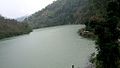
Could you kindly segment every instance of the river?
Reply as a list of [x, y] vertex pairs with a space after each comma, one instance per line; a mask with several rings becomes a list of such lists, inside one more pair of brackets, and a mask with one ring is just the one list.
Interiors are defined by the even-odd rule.
[[0, 68], [71, 68], [72, 64], [76, 65], [75, 66], [75, 68], [85, 68], [86, 64], [87, 66], [89, 55], [95, 51], [94, 46], [95, 48], [95, 46], [93, 41], [85, 39], [81, 37], [77, 34], [78, 29], [79, 29], [85, 26], [82, 25], [67, 25], [63, 26], [60, 26], [44, 28], [34, 30], [34, 31], [27, 35], [25, 35], [14, 37], [9, 38], [1, 40], [0, 41]]

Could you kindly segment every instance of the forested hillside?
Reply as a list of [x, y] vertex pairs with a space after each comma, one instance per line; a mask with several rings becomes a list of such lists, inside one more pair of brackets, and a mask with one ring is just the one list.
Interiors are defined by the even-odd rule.
[[[81, 18], [83, 14], [83, 12], [81, 10], [87, 5], [88, 1], [89, 0], [56, 0], [58, 1], [54, 1], [53, 3], [49, 5], [45, 8], [40, 11], [37, 12], [33, 14], [27, 18], [26, 19], [25, 21], [29, 23], [30, 23], [33, 28], [45, 27], [52, 26], [60, 25], [69, 24], [73, 24], [84, 23], [80, 20], [83, 18]], [[84, 13], [86, 13], [85, 11]]]
[[92, 62], [93, 62], [94, 65], [95, 63], [96, 68], [120, 68], [120, 48], [119, 44], [120, 45], [119, 41], [120, 35], [120, 0], [89, 0], [89, 4], [88, 4], [90, 11], [86, 14], [87, 20], [85, 24], [86, 26], [85, 31], [82, 32], [85, 33], [86, 31], [86, 35], [90, 36], [90, 32], [94, 33], [94, 36], [95, 34], [97, 38], [95, 39], [96, 41], [96, 46], [97, 44], [96, 48], [98, 52], [94, 58]]
[[27, 23], [25, 23], [19, 22], [13, 19], [7, 19], [2, 16], [0, 16], [0, 39], [13, 36], [24, 34], [31, 32], [32, 30]]
[[[109, 1], [112, 1], [110, 0], [89, 0], [88, 7], [86, 5], [86, 9], [85, 7], [86, 11], [88, 8], [89, 11], [83, 16], [85, 16], [84, 19], [86, 19], [85, 26], [86, 24], [86, 30], [91, 31], [93, 31], [96, 26], [96, 25], [100, 24], [104, 24], [100, 22], [105, 22], [105, 19], [107, 13], [107, 9], [108, 5], [107, 7]], [[119, 23], [117, 25], [118, 28], [120, 28], [120, 17], [117, 19], [119, 19]], [[112, 23], [111, 26], [113, 25]], [[117, 15], [119, 15], [118, 13]], [[105, 23], [105, 24], [106, 24], [107, 23]]]
[[[95, 0], [56, 0], [58, 1], [54, 1], [53, 3], [49, 5], [45, 8], [40, 11], [37, 12], [33, 14], [24, 20], [26, 22], [27, 22], [34, 28], [46, 27], [51, 26], [61, 25], [70, 24], [77, 24], [84, 23], [88, 26], [86, 27], [91, 30], [91, 26], [94, 26], [95, 23], [91, 23], [90, 21], [95, 20], [104, 21], [104, 17], [106, 13], [107, 3], [107, 2], [111, 0], [99, 0], [101, 1]], [[118, 23], [118, 27], [120, 27], [120, 23]]]

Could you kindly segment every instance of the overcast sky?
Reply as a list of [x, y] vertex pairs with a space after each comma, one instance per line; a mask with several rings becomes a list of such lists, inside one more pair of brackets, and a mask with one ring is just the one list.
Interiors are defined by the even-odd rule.
[[40, 10], [49, 4], [50, 4], [54, 1], [56, 0], [0, 0], [0, 14], [5, 17], [10, 18], [17, 18], [23, 16], [32, 14], [39, 10]]

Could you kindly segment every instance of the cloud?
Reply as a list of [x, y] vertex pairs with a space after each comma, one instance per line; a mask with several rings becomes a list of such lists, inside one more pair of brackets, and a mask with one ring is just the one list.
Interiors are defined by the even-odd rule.
[[0, 14], [1, 14], [6, 17], [11, 18], [15, 18], [20, 17], [25, 15], [29, 15], [36, 12], [37, 11], [41, 10], [43, 8], [54, 1], [55, 0], [0, 0]]

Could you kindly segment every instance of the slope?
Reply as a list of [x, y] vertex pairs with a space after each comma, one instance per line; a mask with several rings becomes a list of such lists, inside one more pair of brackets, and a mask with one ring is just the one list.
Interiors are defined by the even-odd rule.
[[72, 24], [77, 24], [82, 22], [80, 21], [82, 16], [81, 11], [86, 5], [88, 0], [58, 0], [56, 1], [55, 1], [51, 4], [46, 7], [40, 11], [37, 12], [33, 14], [24, 20], [24, 21], [29, 23], [33, 28], [37, 28], [46, 27], [59, 25]]

